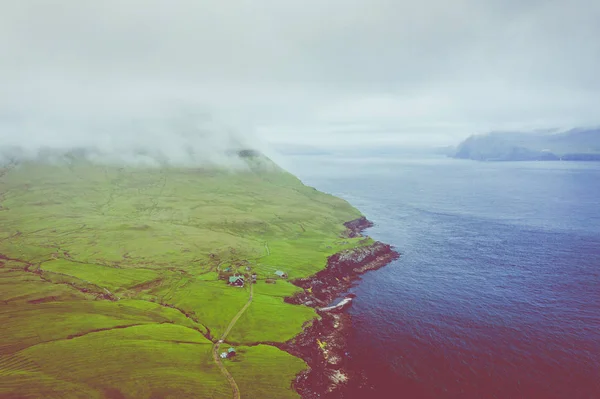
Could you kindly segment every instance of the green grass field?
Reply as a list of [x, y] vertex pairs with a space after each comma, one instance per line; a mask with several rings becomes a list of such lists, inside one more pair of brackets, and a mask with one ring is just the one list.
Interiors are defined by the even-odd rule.
[[223, 279], [234, 273], [258, 275], [253, 302], [235, 326], [226, 340], [240, 348], [238, 357], [223, 361], [240, 386], [242, 398], [278, 398], [297, 397], [290, 383], [305, 366], [303, 361], [264, 343], [286, 341], [301, 331], [303, 324], [317, 316], [313, 309], [284, 303], [283, 298], [299, 289], [281, 278], [274, 284], [265, 284], [264, 279], [275, 278], [274, 271], [283, 269], [291, 279], [310, 275], [324, 268], [327, 257], [341, 250], [362, 244], [356, 239], [342, 238], [343, 222], [359, 217], [360, 213], [345, 201], [312, 189], [263, 158], [247, 158], [248, 170], [233, 172], [219, 169], [141, 168], [94, 165], [84, 161], [50, 164], [26, 163], [0, 171], [0, 322], [3, 331], [0, 346], [0, 397], [90, 398], [231, 397], [231, 388], [211, 357], [212, 342], [219, 337], [248, 299], [248, 288], [229, 287]]

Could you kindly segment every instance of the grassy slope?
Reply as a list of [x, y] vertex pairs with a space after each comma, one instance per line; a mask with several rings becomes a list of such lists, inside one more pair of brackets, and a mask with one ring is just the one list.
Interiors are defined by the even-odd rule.
[[305, 368], [304, 362], [271, 346], [260, 345], [251, 347], [238, 347], [238, 356], [229, 362], [227, 366], [238, 385], [241, 393], [241, 397], [246, 399], [263, 398], [296, 398], [297, 396], [291, 389], [291, 381], [282, 377], [282, 375], [295, 375]]
[[[287, 272], [291, 278], [310, 275], [324, 267], [327, 256], [358, 243], [356, 239], [341, 239], [342, 223], [361, 215], [346, 202], [302, 185], [298, 179], [272, 166], [265, 160], [251, 159], [249, 170], [235, 173], [217, 170], [116, 168], [82, 163], [55, 166], [27, 164], [0, 173], [0, 254], [13, 260], [0, 260], [0, 322], [4, 336], [0, 345], [0, 397], [17, 393], [28, 397], [228, 397], [229, 385], [211, 360], [209, 334], [217, 338], [248, 298], [247, 288], [229, 288], [217, 275], [226, 268], [247, 273], [247, 265], [258, 275], [254, 302], [230, 334], [229, 340], [239, 345], [270, 341], [284, 341], [301, 331], [302, 325], [316, 316], [312, 309], [284, 303], [282, 298], [298, 289], [281, 279], [274, 285], [264, 283], [278, 268]], [[235, 362], [227, 361], [245, 397], [294, 397], [290, 381], [305, 363], [271, 346], [245, 347]]]

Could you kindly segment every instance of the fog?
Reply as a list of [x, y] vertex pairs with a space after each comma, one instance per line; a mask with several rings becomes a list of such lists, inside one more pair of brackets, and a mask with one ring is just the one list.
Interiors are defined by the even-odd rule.
[[53, 162], [70, 161], [73, 157], [99, 163], [142, 166], [146, 167], [175, 166], [216, 166], [236, 169], [248, 167], [238, 154], [240, 150], [258, 148], [260, 143], [256, 138], [215, 122], [210, 115], [175, 114], [167, 116], [114, 119], [105, 120], [95, 119], [73, 123], [69, 121], [45, 120], [32, 120], [25, 124], [17, 124], [5, 130], [6, 135], [0, 147], [0, 163], [12, 163], [30, 160]]
[[89, 2], [74, 0], [0, 0], [0, 139], [5, 152], [35, 154], [43, 148], [90, 148], [108, 158], [145, 162], [147, 154], [177, 163], [220, 162], [228, 149], [241, 146], [264, 148], [284, 143], [316, 146], [413, 145], [451, 145], [471, 134], [494, 130], [521, 130], [600, 125], [600, 23], [600, 2], [593, 0], [556, 1], [472, 0], [443, 1], [357, 0], [302, 1], [140, 0]]

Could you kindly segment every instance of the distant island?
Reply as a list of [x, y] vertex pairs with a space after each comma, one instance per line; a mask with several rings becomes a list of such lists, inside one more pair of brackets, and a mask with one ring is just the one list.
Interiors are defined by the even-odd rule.
[[471, 136], [458, 145], [454, 152], [449, 154], [454, 158], [484, 161], [600, 161], [600, 129], [583, 129], [579, 128], [560, 133], [536, 132], [532, 133], [514, 132], [492, 132], [487, 134]]

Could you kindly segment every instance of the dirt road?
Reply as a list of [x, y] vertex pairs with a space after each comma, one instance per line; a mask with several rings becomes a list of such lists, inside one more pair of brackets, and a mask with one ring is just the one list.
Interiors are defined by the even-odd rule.
[[233, 399], [240, 399], [240, 392], [236, 382], [224, 365], [223, 366], [222, 360], [219, 355], [219, 350], [220, 346], [225, 340], [227, 336], [233, 328], [239, 319], [251, 304], [253, 297], [253, 284], [250, 284], [250, 294], [249, 298], [247, 302], [233, 318], [230, 322], [227, 328], [220, 338], [215, 344], [213, 348], [213, 358], [216, 363], [223, 374], [226, 377], [230, 384], [233, 392]]

